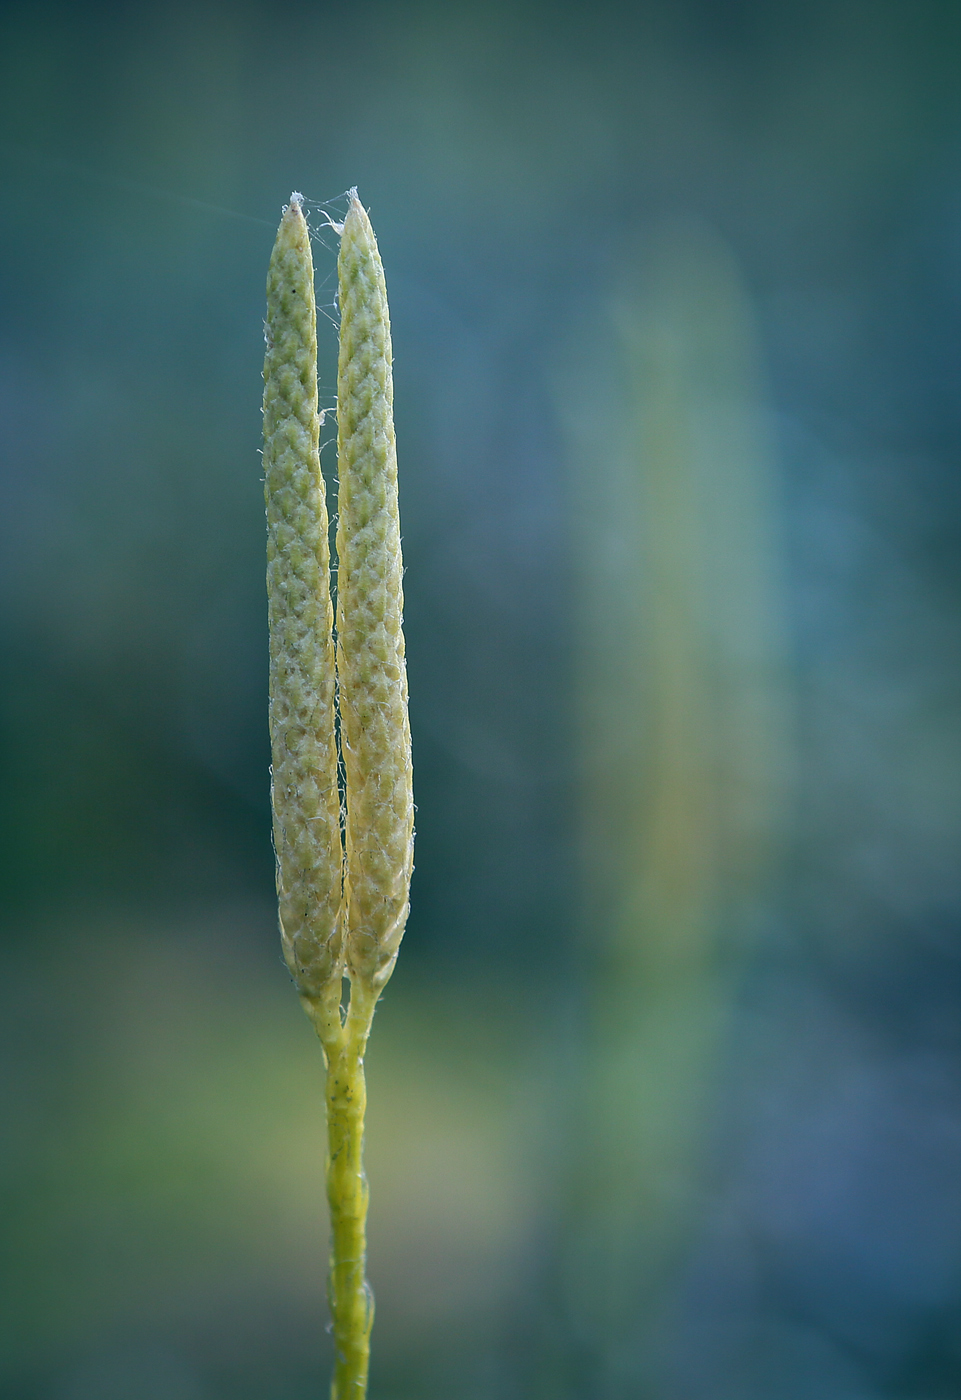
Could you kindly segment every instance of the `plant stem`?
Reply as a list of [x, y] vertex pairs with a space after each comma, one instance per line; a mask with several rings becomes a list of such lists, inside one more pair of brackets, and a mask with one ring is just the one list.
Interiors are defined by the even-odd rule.
[[335, 1347], [335, 1367], [331, 1388], [331, 1400], [358, 1400], [366, 1394], [370, 1337], [373, 1318], [373, 1297], [365, 1276], [368, 1188], [363, 1166], [363, 1144], [366, 1091], [363, 1059], [377, 996], [354, 981], [346, 1021], [333, 1035], [329, 1023], [323, 1028], [315, 1021], [325, 1052], [327, 1067], [326, 1095], [328, 1139], [327, 1192], [330, 1214], [331, 1247], [328, 1291]]

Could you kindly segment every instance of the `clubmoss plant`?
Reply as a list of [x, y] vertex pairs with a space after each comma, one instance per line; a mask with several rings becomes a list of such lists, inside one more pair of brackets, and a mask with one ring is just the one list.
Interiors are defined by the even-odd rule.
[[[373, 1300], [365, 1278], [367, 1186], [362, 1163], [366, 1093], [363, 1059], [376, 1001], [391, 974], [407, 918], [413, 846], [413, 804], [402, 606], [402, 571], [392, 404], [391, 342], [383, 268], [369, 219], [353, 190], [341, 234], [338, 270], [341, 313], [338, 395], [337, 637], [335, 645], [325, 487], [320, 466], [316, 366], [316, 318], [309, 233], [297, 193], [284, 211], [268, 271], [264, 411], [265, 496], [267, 509], [273, 824], [282, 948], [294, 981], [323, 1046], [327, 1070], [327, 1188], [331, 1226], [329, 1294], [336, 1354], [331, 1400], [361, 1400], [366, 1393]], [[341, 1006], [345, 977], [349, 982], [349, 1004]]]

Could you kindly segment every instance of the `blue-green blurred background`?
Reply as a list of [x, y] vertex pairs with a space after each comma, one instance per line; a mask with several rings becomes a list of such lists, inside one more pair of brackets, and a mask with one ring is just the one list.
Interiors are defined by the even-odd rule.
[[[380, 236], [392, 307], [417, 807], [417, 862], [409, 930], [368, 1054], [372, 1280], [378, 1302], [371, 1387], [380, 1400], [939, 1400], [961, 1394], [961, 928], [958, 620], [961, 613], [961, 10], [944, 0], [653, 0], [642, 3], [40, 3], [0, 6], [0, 397], [2, 408], [0, 787], [0, 1396], [9, 1400], [304, 1400], [327, 1389], [321, 1057], [278, 956], [269, 837], [263, 507], [259, 456], [263, 290], [274, 227], [292, 187], [312, 199], [319, 300], [334, 319], [335, 241], [318, 208], [356, 183]], [[321, 317], [320, 402], [333, 405], [337, 332]]]

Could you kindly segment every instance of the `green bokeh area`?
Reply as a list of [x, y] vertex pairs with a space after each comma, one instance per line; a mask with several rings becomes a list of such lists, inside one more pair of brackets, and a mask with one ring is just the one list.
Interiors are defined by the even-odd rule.
[[[936, 0], [653, 0], [631, 4], [200, 4], [0, 5], [0, 1136], [0, 1397], [5, 1400], [304, 1400], [327, 1392], [322, 1059], [279, 958], [270, 839], [260, 401], [265, 271], [281, 206], [294, 188], [308, 199], [318, 283], [320, 405], [335, 407], [335, 220], [355, 183], [378, 231], [391, 301], [417, 825], [411, 922], [368, 1052], [374, 1400], [945, 1400], [961, 1391], [961, 651], [961, 87], [961, 11]], [[333, 483], [335, 426], [328, 418], [322, 462]]]

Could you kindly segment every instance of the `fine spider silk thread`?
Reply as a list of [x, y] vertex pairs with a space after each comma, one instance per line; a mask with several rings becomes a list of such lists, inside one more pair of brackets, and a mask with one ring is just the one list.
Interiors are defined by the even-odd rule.
[[[327, 1067], [327, 1190], [331, 1222], [329, 1295], [336, 1355], [331, 1400], [364, 1400], [374, 1304], [365, 1278], [367, 1187], [362, 1164], [366, 1092], [363, 1057], [376, 1001], [392, 971], [407, 918], [413, 847], [413, 803], [402, 607], [402, 568], [392, 405], [391, 342], [383, 268], [370, 222], [353, 189], [341, 234], [338, 274], [341, 315], [338, 375], [338, 589], [336, 654], [334, 649], [326, 500], [319, 459], [316, 369], [316, 317], [309, 235], [299, 195], [292, 195], [281, 221], [268, 273], [264, 413], [270, 640], [270, 724], [273, 761], [272, 801], [282, 942], [288, 966], [323, 1045]], [[345, 778], [343, 821], [338, 783], [337, 717]], [[342, 977], [350, 979], [349, 1005], [341, 1008]]]

